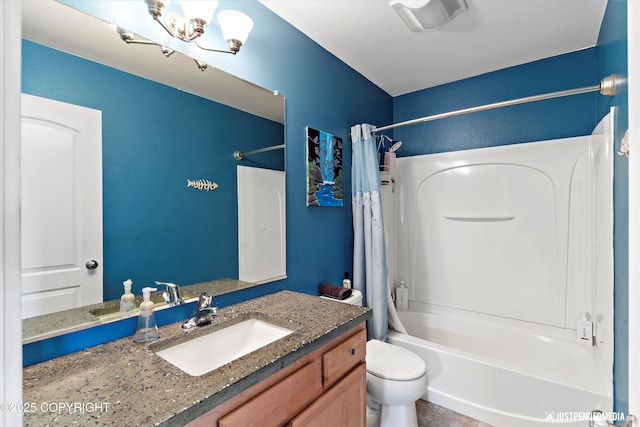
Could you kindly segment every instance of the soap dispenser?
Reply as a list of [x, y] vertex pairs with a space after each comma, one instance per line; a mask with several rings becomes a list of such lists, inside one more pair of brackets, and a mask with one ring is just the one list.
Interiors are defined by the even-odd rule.
[[131, 292], [132, 280], [128, 279], [123, 282], [124, 289], [124, 293], [121, 298], [120, 303], [120, 314], [127, 316], [135, 312], [135, 297]]
[[137, 331], [134, 337], [134, 342], [146, 342], [155, 340], [160, 337], [156, 319], [154, 313], [154, 303], [151, 301], [150, 296], [151, 292], [158, 290], [155, 288], [146, 287], [142, 289], [144, 299], [139, 308], [139, 313]]

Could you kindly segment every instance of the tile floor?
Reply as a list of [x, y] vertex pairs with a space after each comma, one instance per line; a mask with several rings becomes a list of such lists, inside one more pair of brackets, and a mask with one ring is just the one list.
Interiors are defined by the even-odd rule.
[[421, 399], [417, 401], [416, 406], [418, 418], [418, 423], [419, 427], [491, 427], [490, 425], [455, 412], [427, 401]]

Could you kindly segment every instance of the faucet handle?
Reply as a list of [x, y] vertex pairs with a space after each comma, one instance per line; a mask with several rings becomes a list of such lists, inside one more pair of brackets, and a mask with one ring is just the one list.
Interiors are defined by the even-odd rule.
[[198, 299], [198, 304], [194, 316], [186, 320], [182, 325], [183, 329], [187, 330], [197, 326], [202, 326], [210, 324], [216, 317], [218, 308], [212, 305], [212, 297], [206, 292], [202, 292]]
[[180, 294], [180, 290], [179, 286], [173, 283], [165, 282], [155, 281], [156, 285], [161, 286], [166, 286], [166, 291], [161, 294], [166, 303], [168, 304], [177, 305], [185, 303]]
[[167, 282], [155, 281], [155, 284], [159, 286], [166, 286], [167, 289], [171, 288], [173, 289], [178, 288], [178, 285], [177, 285], [173, 283]]
[[211, 307], [212, 301], [212, 296], [210, 296], [206, 291], [201, 293], [199, 297], [197, 311], [201, 311]]

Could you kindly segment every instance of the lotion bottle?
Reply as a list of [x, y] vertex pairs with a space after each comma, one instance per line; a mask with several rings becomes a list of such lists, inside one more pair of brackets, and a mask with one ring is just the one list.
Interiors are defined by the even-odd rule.
[[135, 312], [135, 297], [131, 292], [132, 280], [128, 279], [123, 282], [124, 289], [124, 293], [121, 298], [120, 303], [120, 311], [121, 315], [127, 316]]
[[406, 281], [401, 281], [401, 285], [400, 286], [396, 288], [396, 307], [399, 309], [408, 309], [408, 289], [405, 285]]
[[139, 308], [139, 313], [137, 331], [134, 337], [134, 342], [146, 342], [158, 339], [160, 336], [154, 312], [154, 303], [151, 301], [150, 296], [151, 292], [158, 290], [155, 288], [146, 287], [142, 289], [144, 299]]

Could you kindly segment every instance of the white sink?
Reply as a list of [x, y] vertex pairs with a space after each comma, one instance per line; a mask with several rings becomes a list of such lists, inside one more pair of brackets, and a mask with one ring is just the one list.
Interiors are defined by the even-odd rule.
[[267, 345], [292, 333], [294, 331], [257, 319], [249, 319], [208, 334], [156, 352], [156, 354], [190, 375], [195, 376], [200, 376], [251, 352]]

